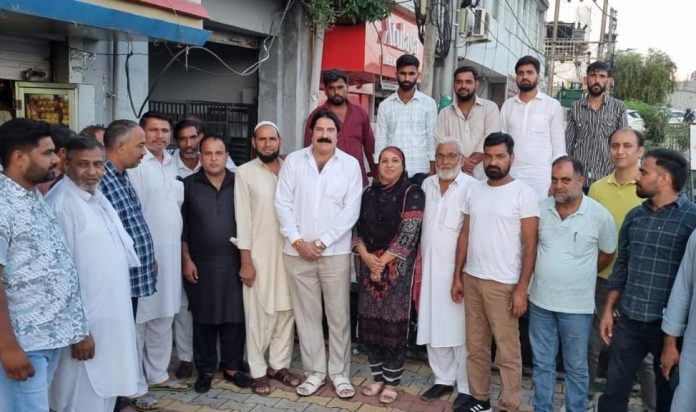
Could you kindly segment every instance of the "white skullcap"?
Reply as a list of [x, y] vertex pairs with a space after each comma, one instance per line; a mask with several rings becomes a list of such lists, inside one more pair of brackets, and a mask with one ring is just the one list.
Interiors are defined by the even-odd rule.
[[272, 122], [268, 121], [261, 121], [253, 129], [254, 135], [258, 129], [263, 126], [272, 126], [276, 131], [278, 135], [279, 136], [280, 136], [279, 127], [278, 129], [277, 125]]

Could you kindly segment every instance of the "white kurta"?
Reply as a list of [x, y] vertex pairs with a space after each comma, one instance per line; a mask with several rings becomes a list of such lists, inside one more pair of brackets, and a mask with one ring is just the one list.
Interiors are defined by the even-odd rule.
[[478, 181], [463, 173], [459, 173], [446, 192], [441, 196], [438, 175], [430, 176], [422, 184], [426, 199], [421, 236], [422, 268], [423, 272], [419, 306], [417, 344], [428, 344], [434, 347], [453, 347], [465, 344], [465, 309], [463, 303], [457, 304], [452, 301], [450, 292], [452, 284], [455, 262], [456, 246], [463, 219], [461, 207], [470, 184]]
[[170, 154], [164, 151], [164, 160], [161, 164], [148, 150], [139, 166], [128, 171], [128, 175], [142, 205], [144, 216], [153, 238], [156, 260], [158, 265], [157, 284], [157, 293], [138, 300], [138, 311], [135, 323], [143, 323], [149, 320], [169, 317], [173, 317], [180, 309], [182, 283], [181, 260], [181, 240], [182, 226], [181, 205], [183, 201], [183, 183], [176, 179], [176, 169], [170, 165], [175, 161]]
[[117, 213], [98, 189], [93, 196], [80, 188], [66, 177], [52, 189], [46, 200], [52, 208], [63, 231], [67, 245], [77, 266], [82, 298], [89, 324], [89, 329], [95, 342], [95, 357], [87, 361], [76, 361], [71, 357], [70, 347], [64, 348], [53, 382], [51, 397], [54, 409], [61, 410], [77, 395], [75, 382], [84, 367], [94, 392], [102, 398], [131, 395], [135, 393], [138, 376], [138, 360], [131, 302], [129, 267], [136, 267], [140, 265], [131, 239], [123, 227]]

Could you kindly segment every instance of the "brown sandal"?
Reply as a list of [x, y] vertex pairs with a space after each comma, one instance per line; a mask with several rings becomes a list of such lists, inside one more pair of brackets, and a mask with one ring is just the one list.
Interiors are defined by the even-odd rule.
[[270, 383], [268, 377], [264, 376], [264, 377], [253, 379], [251, 386], [253, 393], [263, 396], [269, 395], [271, 392], [271, 388]]
[[269, 378], [276, 380], [286, 385], [291, 387], [295, 387], [299, 386], [302, 382], [301, 378], [297, 375], [290, 372], [287, 368], [283, 368], [275, 372], [273, 375], [270, 368], [267, 369], [267, 374]]

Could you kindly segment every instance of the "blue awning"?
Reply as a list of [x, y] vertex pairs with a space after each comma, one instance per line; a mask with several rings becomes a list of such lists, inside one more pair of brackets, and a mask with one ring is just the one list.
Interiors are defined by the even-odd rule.
[[211, 35], [210, 31], [134, 14], [119, 10], [74, 0], [0, 0], [0, 10], [46, 18], [64, 22], [89, 26], [123, 32], [156, 40], [156, 39], [194, 45], [203, 45]]

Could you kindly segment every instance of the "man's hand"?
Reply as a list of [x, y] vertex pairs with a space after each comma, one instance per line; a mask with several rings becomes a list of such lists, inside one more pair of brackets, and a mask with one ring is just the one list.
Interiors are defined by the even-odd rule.
[[185, 259], [183, 263], [183, 274], [185, 278], [189, 283], [196, 284], [198, 280], [198, 275], [196, 266], [191, 259]]
[[16, 344], [11, 347], [0, 351], [0, 361], [5, 371], [6, 376], [11, 380], [24, 381], [34, 376], [35, 371], [26, 353]]
[[519, 318], [526, 313], [527, 309], [527, 289], [526, 285], [522, 285], [518, 284], [513, 290], [508, 308], [512, 313], [513, 317]]
[[155, 258], [153, 268], [155, 276], [156, 277], [158, 277], [158, 272], [159, 268], [157, 260]]
[[464, 173], [472, 174], [474, 169], [477, 164], [477, 163], [473, 161], [471, 157], [469, 157], [463, 156], [462, 167], [462, 171], [466, 172]]
[[456, 274], [456, 272], [453, 278], [453, 283], [451, 289], [451, 295], [452, 301], [458, 304], [462, 302], [463, 296], [463, 283], [461, 277], [462, 273]]
[[300, 245], [297, 247], [297, 251], [304, 260], [310, 261], [314, 261], [319, 258], [321, 254], [321, 250], [311, 243], [310, 242], [302, 241]]
[[242, 281], [246, 286], [251, 287], [255, 281], [256, 275], [256, 271], [252, 263], [244, 264], [243, 262], [240, 269], [239, 275]]
[[665, 338], [665, 342], [661, 356], [661, 363], [660, 365], [662, 373], [666, 380], [669, 380], [669, 376], [671, 371], [674, 366], [678, 365], [680, 356], [679, 350], [677, 349], [676, 342], [676, 338], [668, 335]]
[[614, 320], [613, 315], [611, 311], [605, 311], [602, 317], [599, 328], [600, 328], [600, 335], [602, 339], [607, 346], [610, 345], [611, 339], [613, 335]]
[[93, 358], [95, 354], [95, 343], [91, 334], [88, 334], [83, 340], [79, 342], [72, 345], [71, 350], [73, 358], [79, 361], [83, 361], [88, 360]]

